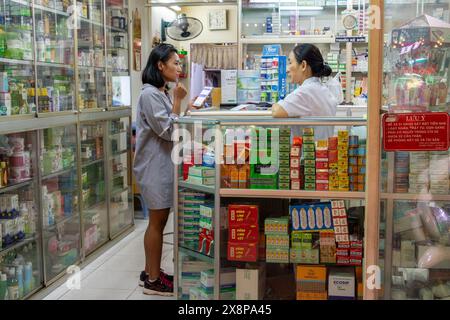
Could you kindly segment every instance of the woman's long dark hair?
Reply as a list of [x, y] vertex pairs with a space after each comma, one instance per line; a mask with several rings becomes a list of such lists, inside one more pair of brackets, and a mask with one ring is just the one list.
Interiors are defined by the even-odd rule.
[[176, 49], [173, 45], [164, 43], [155, 47], [151, 52], [149, 56], [147, 64], [142, 74], [142, 84], [150, 84], [157, 88], [161, 88], [165, 86], [165, 81], [158, 67], [158, 62], [166, 63], [171, 57], [173, 53], [177, 54], [178, 53]]
[[311, 68], [314, 77], [322, 77], [331, 75], [332, 69], [328, 65], [324, 63], [324, 60], [320, 51], [315, 45], [309, 44], [301, 44], [296, 46], [293, 50], [294, 55], [298, 63], [301, 64], [304, 60]]

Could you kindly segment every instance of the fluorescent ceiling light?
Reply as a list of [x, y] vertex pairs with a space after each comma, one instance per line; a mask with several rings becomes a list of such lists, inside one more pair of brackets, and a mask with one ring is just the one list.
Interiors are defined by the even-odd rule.
[[181, 11], [181, 7], [174, 5], [176, 6], [170, 6], [171, 9], [175, 11]]

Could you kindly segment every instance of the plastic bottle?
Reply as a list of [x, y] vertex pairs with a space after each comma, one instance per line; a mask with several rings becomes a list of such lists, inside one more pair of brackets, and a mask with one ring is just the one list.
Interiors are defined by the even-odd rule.
[[7, 275], [2, 273], [0, 273], [0, 300], [6, 300], [8, 299], [7, 282]]
[[23, 265], [19, 265], [16, 269], [16, 276], [18, 287], [19, 298], [23, 298], [24, 294], [24, 289], [23, 272]]
[[15, 273], [15, 268], [10, 268], [9, 272], [8, 285], [8, 292], [9, 300], [18, 300], [19, 298], [19, 288], [17, 279]]
[[25, 293], [27, 293], [31, 292], [33, 287], [32, 284], [32, 264], [31, 262], [27, 262], [25, 265], [24, 274], [24, 289]]

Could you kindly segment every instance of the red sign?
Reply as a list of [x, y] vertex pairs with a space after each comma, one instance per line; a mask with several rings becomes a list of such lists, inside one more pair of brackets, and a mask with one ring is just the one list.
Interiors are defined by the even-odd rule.
[[383, 115], [383, 145], [385, 151], [444, 151], [449, 149], [449, 142], [450, 138], [449, 123], [450, 119], [448, 113], [418, 113], [396, 114], [390, 114]]

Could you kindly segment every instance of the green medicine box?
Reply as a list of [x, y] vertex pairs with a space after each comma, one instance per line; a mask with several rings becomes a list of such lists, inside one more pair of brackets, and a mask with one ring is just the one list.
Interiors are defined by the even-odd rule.
[[315, 137], [313, 136], [303, 136], [303, 145], [310, 144], [314, 144], [315, 142]]
[[281, 160], [285, 160], [289, 161], [287, 162], [289, 165], [290, 155], [289, 153], [283, 153], [285, 152], [279, 154], [280, 164], [281, 162]]
[[[281, 168], [289, 168], [290, 166], [290, 162], [289, 158], [287, 158], [289, 159], [281, 159], [279, 162]], [[289, 154], [288, 156], [289, 157]]]
[[290, 190], [290, 183], [279, 183], [279, 189], [282, 190]]
[[288, 136], [280, 136], [279, 140], [280, 144], [281, 146], [281, 144], [285, 144], [290, 145], [290, 135]]
[[281, 128], [279, 132], [281, 137], [288, 137], [290, 138], [291, 133], [291, 129], [289, 128]]
[[316, 170], [315, 167], [305, 167], [304, 170], [304, 174], [307, 175], [314, 175], [316, 174]]
[[314, 175], [305, 175], [305, 177], [304, 178], [306, 183], [315, 183], [316, 179], [316, 176]]
[[288, 167], [280, 167], [279, 170], [280, 177], [281, 175], [285, 175], [289, 176], [290, 174], [290, 168]]
[[303, 147], [303, 151], [306, 152], [314, 152], [315, 150], [315, 144], [304, 144]]
[[311, 160], [307, 159], [309, 160], [304, 160], [304, 165], [305, 169], [307, 167], [314, 167], [314, 169], [316, 165], [316, 161], [315, 160]]
[[282, 152], [287, 152], [289, 155], [290, 151], [290, 144], [280, 144], [279, 146], [279, 150], [280, 154]]
[[310, 191], [314, 191], [315, 189], [315, 182], [311, 183], [312, 182], [305, 182], [305, 186], [304, 189]]
[[315, 154], [314, 150], [313, 152], [305, 152], [307, 151], [303, 152], [304, 159], [307, 160], [315, 160]]

